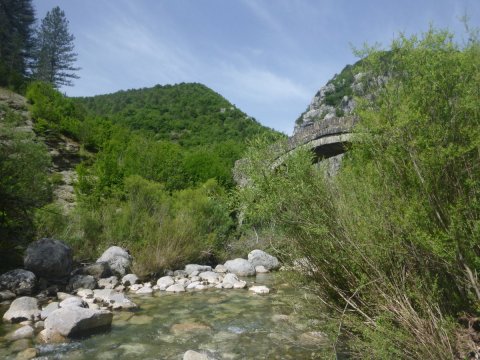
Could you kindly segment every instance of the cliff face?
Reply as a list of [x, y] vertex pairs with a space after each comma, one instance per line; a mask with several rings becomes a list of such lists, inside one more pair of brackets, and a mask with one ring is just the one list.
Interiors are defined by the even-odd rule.
[[80, 145], [72, 139], [63, 135], [43, 134], [42, 135], [35, 133], [34, 127], [28, 107], [26, 98], [20, 95], [0, 87], [0, 134], [3, 126], [6, 111], [11, 111], [16, 114], [18, 123], [15, 127], [15, 131], [28, 133], [37, 142], [46, 144], [51, 160], [51, 167], [49, 168], [50, 178], [53, 200], [56, 203], [66, 212], [70, 211], [75, 205], [76, 198], [73, 186], [77, 178], [75, 167], [82, 159], [80, 152]]
[[364, 75], [359, 68], [359, 62], [353, 65], [348, 65], [342, 70], [340, 74], [336, 74], [330, 81], [317, 92], [305, 112], [300, 115], [296, 122], [294, 134], [301, 132], [305, 128], [311, 126], [313, 123], [327, 121], [336, 118], [342, 118], [352, 115], [355, 105], [354, 96], [363, 95], [363, 85], [362, 81]]

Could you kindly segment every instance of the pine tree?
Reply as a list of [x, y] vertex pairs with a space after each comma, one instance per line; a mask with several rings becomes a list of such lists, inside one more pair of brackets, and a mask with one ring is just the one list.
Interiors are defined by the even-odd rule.
[[57, 88], [64, 86], [73, 86], [72, 79], [76, 79], [80, 78], [74, 73], [80, 69], [73, 66], [77, 59], [77, 55], [74, 51], [74, 35], [69, 33], [68, 27], [69, 23], [64, 12], [57, 6], [47, 13], [45, 17], [42, 21], [40, 27], [37, 31], [36, 44], [36, 60], [34, 77], [38, 80], [41, 80], [50, 83]]
[[35, 21], [35, 15], [31, 0], [0, 0], [0, 86], [10, 86], [18, 88], [28, 74], [30, 60], [33, 41], [33, 25]]

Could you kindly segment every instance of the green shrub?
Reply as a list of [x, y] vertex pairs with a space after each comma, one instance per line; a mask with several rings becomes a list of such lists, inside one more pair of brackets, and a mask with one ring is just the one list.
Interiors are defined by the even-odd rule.
[[337, 323], [330, 335], [332, 353], [338, 349], [339, 337], [347, 340], [347, 351], [355, 358], [451, 359], [464, 357], [469, 350], [467, 342], [458, 340], [456, 318], [463, 314], [478, 315], [479, 287], [478, 283], [480, 238], [478, 230], [480, 194], [480, 122], [478, 100], [480, 96], [480, 47], [476, 38], [462, 48], [455, 44], [448, 32], [431, 30], [421, 37], [401, 37], [393, 42], [391, 54], [386, 58], [384, 52], [370, 51], [362, 63], [362, 71], [368, 74], [365, 86], [374, 84], [371, 80], [388, 73], [390, 80], [373, 88], [375, 98], [359, 99], [358, 115], [362, 118], [353, 143], [343, 161], [341, 170], [335, 178], [327, 179], [321, 169], [310, 166], [311, 155], [301, 150], [285, 158], [282, 166], [272, 167], [274, 155], [265, 144], [250, 150], [245, 169], [251, 183], [237, 192], [239, 209], [246, 217], [244, 223], [249, 226], [273, 227], [279, 235], [278, 245], [287, 263], [302, 258], [304, 280], [302, 284], [319, 296], [317, 305]]

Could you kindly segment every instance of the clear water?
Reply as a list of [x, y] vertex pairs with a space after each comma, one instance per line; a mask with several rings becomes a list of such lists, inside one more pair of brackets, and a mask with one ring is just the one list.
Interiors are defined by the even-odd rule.
[[[255, 295], [247, 290], [219, 290], [215, 289], [179, 294], [167, 294], [161, 291], [151, 296], [131, 296], [141, 308], [134, 312], [115, 312], [111, 331], [60, 345], [44, 345], [33, 342], [29, 346], [37, 349], [39, 358], [48, 359], [181, 359], [186, 350], [206, 351], [213, 357], [219, 359], [311, 359], [322, 355], [322, 344], [302, 341], [302, 334], [311, 330], [291, 312], [291, 308], [286, 305], [286, 297], [298, 295], [293, 289], [280, 282], [274, 275], [268, 274], [244, 280], [266, 285], [273, 290], [269, 295]], [[0, 358], [15, 359], [17, 350], [28, 346], [19, 342], [12, 343], [0, 339]], [[19, 325], [1, 324], [0, 335], [10, 332]]]

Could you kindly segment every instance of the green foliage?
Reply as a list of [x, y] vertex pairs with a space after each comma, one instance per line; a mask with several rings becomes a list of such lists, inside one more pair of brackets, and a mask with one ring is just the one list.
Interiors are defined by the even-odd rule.
[[271, 130], [267, 129], [238, 109], [221, 96], [205, 86], [197, 83], [180, 83], [182, 84], [159, 86], [135, 90], [122, 91], [112, 94], [76, 99], [92, 114], [110, 119], [115, 124], [121, 124], [133, 130], [147, 130], [155, 133], [156, 139], [174, 141], [187, 148], [202, 145], [209, 145], [230, 140], [243, 145], [245, 140], [255, 135]]
[[21, 263], [20, 252], [33, 237], [33, 212], [35, 208], [44, 205], [51, 197], [47, 171], [50, 161], [46, 148], [43, 144], [36, 142], [32, 133], [16, 128], [24, 124], [21, 116], [9, 109], [1, 109], [2, 118], [0, 122], [0, 235], [0, 256], [2, 260], [0, 270], [4, 270]]
[[57, 236], [71, 243], [78, 257], [85, 259], [95, 258], [110, 245], [117, 245], [127, 247], [134, 255], [136, 271], [142, 274], [158, 272], [162, 269], [177, 268], [189, 262], [208, 262], [221, 254], [233, 223], [228, 215], [224, 190], [212, 179], [199, 187], [182, 190], [171, 193], [167, 192], [162, 184], [145, 179], [135, 174], [125, 179], [125, 199], [115, 198], [91, 209], [84, 204], [67, 217], [49, 207], [40, 210], [37, 214], [37, 222], [38, 236]]
[[[469, 349], [455, 340], [457, 328], [454, 319], [463, 313], [477, 314], [480, 296], [478, 280], [480, 241], [478, 229], [480, 190], [480, 115], [478, 103], [480, 96], [480, 46], [476, 38], [463, 47], [455, 44], [450, 33], [431, 29], [421, 37], [401, 37], [393, 42], [391, 52], [369, 51], [361, 66], [366, 75], [365, 84], [376, 96], [369, 99], [358, 99], [361, 122], [357, 129], [356, 138], [344, 160], [339, 174], [333, 179], [326, 178], [321, 169], [310, 167], [311, 155], [301, 150], [285, 158], [282, 165], [272, 168], [273, 153], [264, 143], [251, 150], [244, 169], [251, 183], [238, 191], [238, 207], [245, 215], [245, 225], [275, 228], [279, 235], [278, 246], [287, 262], [302, 258], [301, 267], [305, 276], [304, 284], [314, 291], [339, 323], [331, 334], [332, 350], [336, 349], [339, 334], [346, 337], [352, 357], [383, 359], [397, 358], [414, 359], [463, 357]], [[389, 74], [387, 82], [370, 81]]]
[[0, 0], [0, 86], [12, 88], [18, 90], [22, 90], [28, 71], [28, 63], [31, 57], [31, 50], [33, 39], [33, 25], [35, 21], [34, 12], [31, 0]]

